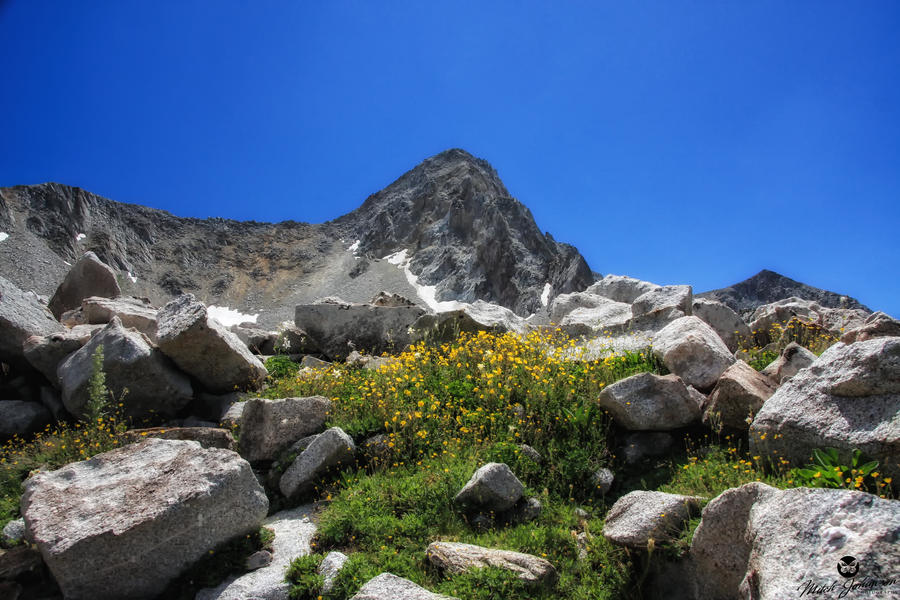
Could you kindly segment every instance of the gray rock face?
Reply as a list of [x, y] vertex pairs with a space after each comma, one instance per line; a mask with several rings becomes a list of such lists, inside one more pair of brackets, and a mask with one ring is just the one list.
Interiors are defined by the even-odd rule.
[[586, 289], [586, 291], [591, 294], [603, 296], [617, 302], [626, 303], [630, 304], [643, 294], [659, 287], [658, 285], [648, 282], [625, 276], [615, 275], [607, 275]]
[[602, 534], [613, 543], [637, 549], [646, 549], [651, 538], [656, 543], [667, 542], [677, 538], [684, 524], [692, 514], [699, 511], [700, 498], [652, 491], [633, 491], [619, 499], [608, 512]]
[[33, 539], [67, 599], [120, 599], [152, 597], [160, 593], [172, 579], [217, 545], [258, 528], [268, 509], [268, 501], [246, 461], [228, 450], [204, 450], [195, 442], [160, 440], [150, 440], [101, 454], [85, 462], [73, 463], [56, 471], [36, 474], [26, 482], [21, 504], [29, 539]]
[[498, 513], [513, 507], [522, 497], [524, 490], [524, 486], [505, 463], [488, 463], [478, 469], [467, 483], [454, 499], [456, 503], [475, 510]]
[[241, 424], [241, 453], [248, 461], [274, 460], [280, 453], [302, 437], [321, 432], [331, 405], [331, 401], [321, 396], [300, 398], [292, 398], [273, 400], [258, 398], [248, 400], [244, 406]]
[[596, 308], [614, 301], [601, 295], [585, 292], [574, 292], [567, 294], [561, 294], [555, 297], [550, 304], [549, 316], [551, 323], [560, 323], [565, 316], [569, 314], [574, 310], [580, 308]]
[[627, 329], [632, 321], [632, 310], [630, 305], [609, 300], [594, 307], [582, 307], [576, 308], [563, 317], [559, 325], [565, 332], [572, 336], [594, 336], [606, 333], [618, 333]]
[[751, 329], [733, 309], [723, 303], [708, 299], [694, 297], [692, 305], [692, 314], [698, 317], [712, 327], [732, 353], [738, 349], [741, 340], [751, 341]]
[[697, 317], [688, 316], [677, 319], [662, 329], [654, 339], [654, 352], [664, 363], [671, 372], [681, 377], [685, 383], [703, 391], [711, 389], [721, 375], [735, 360], [731, 353], [713, 329]]
[[118, 297], [122, 293], [113, 270], [99, 259], [95, 253], [89, 251], [84, 254], [72, 267], [50, 300], [48, 307], [57, 319], [65, 312], [80, 307], [83, 299], [88, 297], [95, 296], [110, 298]]
[[757, 371], [739, 359], [722, 374], [710, 395], [704, 415], [704, 422], [734, 429], [748, 429], [753, 416], [759, 411], [765, 401], [775, 393], [777, 386], [773, 380]]
[[279, 332], [274, 342], [274, 349], [277, 353], [288, 354], [304, 354], [317, 352], [318, 348], [306, 332], [294, 326], [288, 326]]
[[347, 303], [335, 298], [328, 298], [313, 304], [297, 305], [295, 312], [295, 325], [307, 332], [317, 346], [332, 360], [343, 360], [355, 349], [373, 354], [380, 354], [385, 351], [399, 352], [411, 342], [409, 328], [426, 311], [416, 306], [381, 307], [368, 304]]
[[103, 368], [106, 375], [106, 386], [118, 400], [125, 388], [129, 389], [123, 400], [126, 415], [139, 418], [155, 413], [160, 415], [173, 416], [191, 400], [193, 393], [189, 379], [174, 368], [171, 362], [140, 333], [123, 328], [118, 318], [114, 318], [103, 330], [93, 336], [90, 341], [60, 364], [57, 373], [62, 392], [62, 399], [67, 411], [76, 416], [83, 416], [89, 397], [88, 390], [93, 368], [93, 353], [99, 346], [103, 346], [104, 357]]
[[82, 299], [81, 306], [84, 319], [87, 324], [108, 324], [114, 317], [118, 317], [125, 327], [136, 329], [152, 340], [156, 340], [158, 309], [152, 305], [148, 299], [129, 297], [108, 298], [94, 296]]
[[58, 387], [57, 371], [60, 363], [73, 353], [79, 349], [90, 339], [93, 334], [102, 329], [101, 325], [80, 325], [75, 327], [45, 336], [32, 336], [25, 340], [22, 347], [23, 353], [26, 359], [32, 366], [43, 374], [51, 384]]
[[0, 545], [7, 547], [17, 544], [23, 541], [26, 532], [25, 527], [24, 519], [20, 518], [9, 521], [0, 532]]
[[0, 439], [4, 440], [16, 436], [24, 438], [43, 428], [51, 419], [51, 415], [45, 407], [40, 403], [15, 400], [1, 400], [0, 405]]
[[308, 492], [313, 486], [317, 478], [323, 475], [328, 469], [342, 465], [347, 465], [352, 462], [355, 451], [355, 445], [351, 437], [338, 427], [332, 427], [316, 437], [300, 454], [282, 476], [279, 483], [280, 490], [285, 497], [292, 498]]
[[426, 550], [426, 557], [436, 567], [451, 574], [460, 574], [475, 569], [490, 567], [513, 571], [519, 579], [532, 584], [547, 583], [556, 580], [557, 574], [552, 564], [541, 558], [528, 554], [506, 550], [486, 548], [475, 545], [452, 542], [432, 542]]
[[425, 338], [435, 341], [449, 341], [454, 340], [462, 333], [475, 333], [479, 331], [485, 331], [501, 333], [507, 332], [524, 333], [527, 329], [526, 321], [507, 308], [478, 300], [473, 303], [461, 305], [458, 309], [425, 314], [418, 318], [412, 326], [415, 340]]
[[204, 448], [215, 448], [231, 450], [237, 449], [232, 433], [224, 429], [209, 427], [155, 427], [129, 430], [123, 434], [127, 443], [138, 443], [150, 438], [157, 439], [196, 441]]
[[782, 386], [763, 406], [750, 427], [750, 448], [754, 454], [784, 458], [795, 466], [802, 466], [810, 460], [813, 449], [831, 447], [838, 449], [842, 460], [848, 460], [853, 449], [858, 449], [880, 462], [879, 470], [896, 478], [900, 473], [900, 351], [900, 337], [883, 337], [847, 345], [839, 343], [826, 350], [811, 366], [799, 372]]
[[350, 600], [459, 600], [452, 597], [435, 594], [408, 580], [396, 576], [390, 573], [382, 573], [365, 584]]
[[848, 344], [858, 341], [864, 341], [878, 337], [900, 337], [900, 322], [892, 318], [883, 312], [879, 311], [868, 316], [861, 326], [846, 331], [841, 338], [841, 342]]
[[260, 355], [273, 355], [276, 353], [275, 348], [275, 342], [278, 336], [277, 332], [265, 330], [249, 324], [232, 325], [229, 329], [233, 333], [244, 343], [253, 354]]
[[754, 333], [757, 344], [763, 346], [775, 340], [771, 330], [776, 325], [785, 325], [795, 318], [803, 322], [814, 324], [835, 336], [840, 337], [845, 329], [854, 329], [863, 326], [870, 312], [860, 309], [834, 308], [824, 307], [815, 302], [792, 297], [761, 306], [754, 311], [748, 320], [751, 329]]
[[691, 392], [681, 379], [675, 375], [660, 376], [649, 373], [641, 373], [619, 381], [603, 389], [598, 398], [599, 405], [610, 413], [614, 420], [628, 430], [668, 430], [682, 427], [700, 420], [702, 398]]
[[248, 349], [236, 335], [226, 329], [214, 319], [208, 317], [206, 307], [195, 299], [192, 294], [185, 294], [166, 304], [159, 312], [157, 342], [160, 349], [176, 363], [180, 369], [194, 377], [211, 393], [226, 393], [234, 390], [258, 387], [268, 374], [265, 367]]
[[10, 363], [26, 364], [23, 353], [23, 342], [31, 336], [44, 336], [63, 331], [63, 327], [53, 316], [47, 308], [40, 303], [35, 295], [26, 293], [0, 275], [0, 360]]
[[311, 521], [313, 505], [305, 505], [297, 508], [280, 512], [265, 520], [262, 524], [274, 531], [272, 560], [268, 565], [238, 577], [231, 577], [217, 587], [201, 590], [194, 600], [288, 600], [290, 588], [284, 577], [285, 571], [293, 559], [309, 554], [311, 550], [310, 544], [316, 531], [315, 524]]
[[330, 551], [323, 559], [318, 568], [318, 574], [323, 577], [323, 582], [321, 590], [322, 594], [327, 596], [333, 588], [336, 579], [339, 572], [343, 567], [349, 557], [338, 551]]
[[595, 487], [597, 495], [606, 495], [610, 490], [615, 480], [614, 472], [607, 468], [602, 468], [594, 473], [592, 482]]
[[646, 292], [634, 300], [632, 304], [632, 313], [635, 324], [650, 322], [668, 322], [687, 315], [691, 315], [692, 305], [692, 287], [687, 285], [673, 285], [654, 288]]
[[[900, 504], [864, 493], [844, 490], [798, 488], [781, 491], [759, 483], [751, 483], [737, 489], [728, 490], [708, 504], [692, 541], [691, 554], [695, 568], [696, 597], [701, 600], [736, 597], [747, 598], [787, 598], [817, 594], [814, 589], [837, 582], [828, 597], [838, 597], [848, 580], [839, 576], [837, 565], [847, 555], [859, 561], [859, 574], [854, 583], [877, 582], [893, 579], [900, 566], [900, 556], [896, 551], [896, 542], [900, 533]], [[869, 589], [878, 597], [896, 597], [896, 583], [886, 587], [877, 583]]]
[[771, 378], [780, 384], [784, 383], [795, 375], [802, 369], [809, 367], [817, 358], [815, 354], [804, 347], [794, 342], [790, 342], [784, 349], [778, 358], [763, 369], [761, 373]]

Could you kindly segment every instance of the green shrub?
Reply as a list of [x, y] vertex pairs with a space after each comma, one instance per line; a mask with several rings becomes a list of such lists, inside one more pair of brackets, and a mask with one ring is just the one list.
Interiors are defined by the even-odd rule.
[[291, 377], [295, 375], [299, 372], [299, 365], [286, 356], [282, 355], [277, 355], [268, 358], [264, 364], [269, 373], [270, 377], [277, 379], [282, 378]]

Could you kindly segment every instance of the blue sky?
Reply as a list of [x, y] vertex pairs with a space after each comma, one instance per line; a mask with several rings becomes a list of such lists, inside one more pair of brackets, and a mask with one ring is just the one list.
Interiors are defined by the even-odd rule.
[[900, 3], [795, 1], [625, 2], [293, 2], [181, 1], [177, 2], [0, 0], [0, 128], [5, 146], [0, 157], [0, 186], [55, 181], [82, 187], [112, 199], [162, 208], [182, 216], [321, 222], [349, 211], [427, 156], [458, 146], [492, 162], [512, 194], [532, 210], [540, 228], [578, 247], [595, 271], [630, 275], [662, 283], [690, 283], [697, 291], [726, 286], [767, 267], [809, 284], [855, 296], [870, 307], [900, 315]]

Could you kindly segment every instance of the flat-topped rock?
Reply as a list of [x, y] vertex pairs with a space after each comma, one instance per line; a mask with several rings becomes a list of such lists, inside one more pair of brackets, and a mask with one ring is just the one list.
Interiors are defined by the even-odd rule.
[[519, 579], [532, 584], [549, 583], [557, 578], [556, 570], [547, 560], [528, 554], [506, 550], [487, 548], [475, 545], [455, 542], [432, 542], [426, 550], [426, 556], [433, 565], [451, 574], [460, 574], [475, 569], [490, 567], [507, 570], [516, 574]]
[[58, 320], [64, 312], [80, 307], [83, 299], [93, 296], [109, 298], [115, 298], [121, 295], [121, 290], [114, 271], [99, 259], [95, 253], [89, 251], [84, 254], [71, 268], [51, 298], [48, 307]]
[[736, 360], [721, 339], [710, 326], [696, 316], [686, 316], [675, 320], [659, 331], [653, 341], [653, 350], [671, 372], [681, 377], [685, 383], [694, 387], [701, 391], [709, 391], [721, 375]]
[[674, 540], [679, 536], [681, 529], [691, 515], [699, 511], [699, 504], [702, 498], [652, 491], [633, 491], [619, 499], [608, 512], [602, 534], [613, 543], [637, 549], [646, 549], [651, 539], [657, 544]]
[[301, 398], [269, 399], [257, 398], [248, 400], [244, 405], [241, 420], [241, 453], [248, 461], [273, 460], [293, 443], [308, 435], [321, 432], [332, 405], [331, 401], [321, 395]]
[[676, 375], [661, 376], [649, 373], [641, 373], [616, 382], [602, 390], [598, 398], [599, 405], [608, 411], [616, 422], [626, 429], [633, 430], [649, 430], [654, 431], [676, 429], [699, 421], [701, 414], [701, 407], [704, 397], [695, 390], [689, 387]]
[[459, 600], [452, 597], [435, 594], [406, 579], [398, 577], [390, 573], [383, 573], [368, 581], [350, 600]]

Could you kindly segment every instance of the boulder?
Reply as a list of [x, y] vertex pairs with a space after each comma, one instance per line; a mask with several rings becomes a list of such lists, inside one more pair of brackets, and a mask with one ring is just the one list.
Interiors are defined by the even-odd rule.
[[900, 322], [892, 318], [883, 312], [879, 311], [869, 315], [865, 320], [861, 326], [849, 330], [845, 332], [840, 341], [846, 344], [848, 344], [858, 341], [864, 341], [878, 337], [900, 337]]
[[870, 313], [861, 309], [831, 308], [822, 306], [816, 302], [795, 297], [791, 297], [758, 307], [752, 314], [749, 320], [749, 325], [754, 335], [757, 345], [764, 346], [775, 340], [771, 333], [774, 325], [784, 326], [794, 319], [826, 331], [839, 338], [845, 330], [857, 329], [863, 326]]
[[7, 547], [11, 547], [20, 543], [24, 540], [25, 532], [25, 526], [24, 519], [19, 518], [10, 521], [5, 525], [0, 533], [0, 546]]
[[512, 571], [521, 580], [531, 584], [546, 584], [555, 581], [557, 577], [556, 569], [546, 560], [529, 554], [505, 550], [488, 548], [470, 544], [451, 542], [433, 542], [426, 548], [426, 557], [433, 565], [451, 575], [460, 574], [476, 569], [490, 567]]
[[57, 371], [61, 362], [88, 342], [93, 334], [103, 329], [103, 325], [79, 325], [71, 329], [67, 329], [44, 336], [31, 336], [24, 341], [22, 348], [25, 359], [37, 370], [43, 374], [52, 385], [58, 387]]
[[418, 318], [412, 326], [414, 334], [414, 339], [428, 339], [434, 341], [449, 341], [454, 340], [462, 333], [475, 333], [481, 331], [501, 333], [507, 332], [524, 333], [528, 327], [524, 319], [504, 307], [478, 300], [471, 304], [463, 304], [462, 307], [454, 310], [425, 314]]
[[127, 297], [109, 298], [93, 296], [82, 300], [81, 305], [84, 321], [88, 324], [108, 324], [114, 317], [118, 317], [125, 327], [136, 329], [152, 340], [156, 340], [158, 309], [146, 298]]
[[524, 491], [524, 486], [505, 463], [488, 463], [478, 469], [455, 497], [454, 502], [460, 505], [473, 510], [498, 513], [513, 507], [522, 498]]
[[599, 406], [608, 411], [616, 423], [629, 430], [664, 430], [677, 429], [700, 420], [701, 413], [702, 395], [685, 385], [681, 378], [675, 375], [660, 376], [650, 373], [641, 373], [619, 381], [603, 389], [598, 398]]
[[0, 276], [0, 361], [18, 365], [26, 365], [23, 349], [23, 342], [32, 336], [44, 336], [63, 331], [63, 327], [54, 317], [46, 307], [39, 302], [37, 296], [22, 291], [4, 277]]
[[231, 450], [236, 450], [236, 444], [231, 432], [225, 429], [205, 427], [155, 427], [153, 428], [132, 429], [125, 432], [124, 437], [125, 443], [138, 443], [147, 439], [183, 440], [198, 442], [203, 448], [215, 448]]
[[297, 305], [295, 311], [295, 325], [306, 332], [318, 348], [332, 360], [342, 360], [354, 349], [380, 355], [384, 351], [402, 351], [411, 341], [408, 328], [426, 311], [416, 306], [375, 306], [371, 304], [348, 303], [336, 298], [326, 298], [311, 304]]
[[67, 410], [75, 416], [82, 417], [89, 399], [89, 385], [93, 370], [93, 355], [98, 346], [103, 346], [105, 381], [107, 387], [116, 399], [122, 398], [123, 390], [128, 389], [123, 399], [125, 415], [139, 419], [152, 415], [173, 416], [191, 401], [193, 393], [189, 379], [173, 367], [171, 362], [140, 333], [123, 327], [116, 316], [106, 327], [94, 336], [81, 348], [60, 364], [57, 373], [62, 392], [62, 400]]
[[382, 573], [366, 583], [350, 600], [459, 600], [452, 597], [435, 594], [406, 579], [398, 577], [390, 573]]
[[690, 553], [694, 569], [695, 599], [716, 600], [720, 598], [791, 598], [803, 596], [851, 597], [855, 594], [871, 593], [878, 597], [894, 597], [897, 590], [895, 579], [900, 567], [900, 557], [895, 548], [900, 525], [900, 503], [859, 492], [845, 490], [799, 488], [780, 490], [758, 483], [750, 483], [740, 488], [728, 490], [710, 502], [703, 511], [701, 522], [693, 537]]
[[563, 317], [559, 324], [560, 328], [570, 336], [595, 336], [599, 334], [605, 334], [620, 333], [627, 329], [631, 322], [632, 315], [631, 306], [627, 304], [604, 299], [604, 302], [594, 307], [582, 307], [576, 308]]
[[586, 291], [588, 293], [602, 296], [618, 302], [631, 304], [639, 297], [643, 294], [659, 287], [658, 285], [648, 282], [625, 276], [613, 275], [607, 275], [588, 287]]
[[240, 426], [242, 422], [244, 409], [246, 405], [246, 401], [240, 401], [238, 402], [234, 402], [225, 412], [221, 419], [220, 424], [223, 428], [232, 429]]
[[71, 464], [55, 471], [38, 473], [25, 481], [21, 507], [29, 539], [36, 544], [66, 599], [113, 599], [153, 597], [161, 593], [169, 583], [200, 558], [227, 540], [257, 530], [268, 509], [268, 501], [248, 463], [232, 451], [201, 448], [197, 442], [152, 439], [95, 456], [87, 461]]
[[692, 515], [698, 512], [701, 498], [653, 491], [639, 491], [631, 492], [617, 500], [607, 514], [603, 530], [603, 536], [615, 544], [637, 549], [647, 549], [651, 539], [656, 544], [672, 541], [679, 536], [684, 525]]
[[71, 268], [51, 298], [48, 306], [55, 318], [59, 319], [63, 313], [80, 307], [83, 299], [93, 296], [108, 298], [115, 298], [121, 295], [121, 290], [117, 281], [115, 272], [98, 258], [94, 253], [89, 251], [84, 254]]
[[248, 400], [244, 406], [241, 422], [240, 435], [241, 454], [249, 461], [274, 460], [284, 450], [301, 438], [322, 431], [327, 417], [332, 405], [331, 401], [321, 396], [279, 399], [275, 400], [259, 398]]
[[25, 438], [40, 430], [51, 421], [51, 414], [41, 403], [16, 400], [1, 400], [0, 405], [0, 440], [5, 440], [17, 436], [21, 438]]
[[704, 422], [715, 426], [718, 431], [724, 427], [744, 430], [748, 429], [753, 416], [759, 411], [765, 401], [774, 394], [777, 388], [775, 381], [757, 371], [739, 359], [723, 373], [709, 397], [703, 418]]
[[224, 328], [219, 322], [208, 316], [206, 307], [195, 299], [192, 294], [183, 294], [167, 304], [159, 311], [157, 341], [160, 349], [176, 363], [180, 369], [192, 376], [209, 392], [223, 394], [231, 391], [258, 387], [267, 376], [267, 371], [259, 359], [252, 355], [244, 343], [233, 333]]
[[310, 491], [315, 484], [317, 479], [325, 474], [329, 469], [351, 463], [354, 457], [355, 445], [351, 437], [338, 427], [332, 427], [316, 437], [306, 449], [302, 451], [284, 473], [279, 482], [279, 487], [283, 495], [287, 498], [295, 498]]
[[623, 457], [627, 465], [633, 465], [642, 461], [646, 458], [650, 458], [667, 455], [676, 449], [676, 439], [672, 434], [664, 432], [634, 432], [626, 436], [618, 453]]
[[597, 494], [604, 496], [610, 491], [615, 480], [614, 472], [607, 468], [601, 468], [595, 472], [592, 477], [592, 483], [594, 486]]
[[337, 551], [331, 551], [322, 560], [317, 571], [323, 578], [323, 583], [321, 589], [322, 595], [327, 596], [332, 590], [336, 579], [339, 572], [347, 561], [349, 557], [341, 552]]
[[752, 453], [769, 457], [774, 461], [784, 459], [793, 466], [801, 466], [810, 462], [813, 448], [836, 448], [847, 465], [854, 448], [880, 462], [879, 470], [896, 479], [900, 474], [900, 337], [882, 337], [847, 345], [838, 343], [827, 350], [809, 367], [799, 372], [782, 386], [761, 408], [750, 427], [750, 448]]
[[634, 300], [632, 304], [632, 320], [635, 329], [657, 328], [663, 324], [687, 315], [691, 315], [692, 305], [692, 287], [687, 285], [673, 285], [657, 287], [646, 292]]
[[704, 298], [694, 298], [692, 304], [692, 314], [707, 323], [719, 336], [731, 352], [737, 351], [741, 341], [751, 341], [751, 329], [737, 313], [728, 306], [720, 302]]
[[258, 327], [253, 323], [244, 323], [233, 325], [229, 328], [247, 347], [254, 355], [273, 355], [276, 353], [275, 346], [275, 342], [278, 336], [277, 332], [264, 330]]
[[791, 342], [783, 350], [777, 359], [764, 368], [761, 373], [771, 378], [779, 384], [786, 382], [802, 369], [809, 367], [817, 358], [815, 354], [809, 350], [795, 342]]
[[724, 343], [711, 327], [695, 316], [686, 316], [672, 322], [658, 332], [653, 342], [653, 350], [671, 372], [682, 378], [685, 383], [703, 391], [712, 389], [719, 377], [735, 360]]
[[550, 305], [549, 312], [550, 322], [557, 324], [561, 322], [563, 318], [577, 308], [596, 308], [600, 306], [615, 302], [608, 298], [595, 294], [584, 292], [575, 292], [557, 295]]
[[275, 535], [271, 560], [267, 565], [240, 576], [230, 577], [217, 587], [200, 590], [194, 600], [289, 600], [290, 584], [285, 581], [285, 571], [295, 558], [309, 554], [311, 550], [311, 543], [317, 527], [311, 520], [314, 508], [311, 504], [293, 509], [279, 512], [264, 521], [262, 525], [273, 530]]

